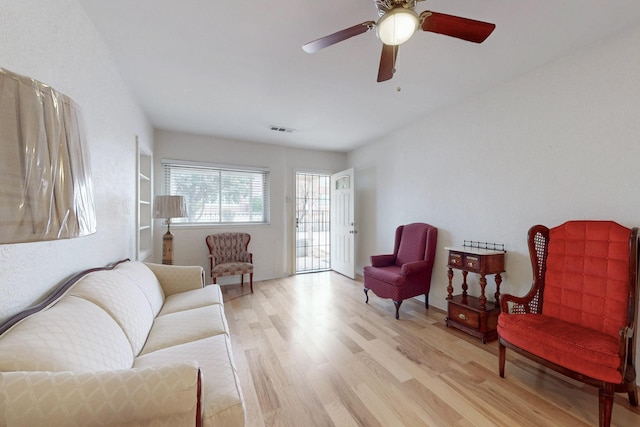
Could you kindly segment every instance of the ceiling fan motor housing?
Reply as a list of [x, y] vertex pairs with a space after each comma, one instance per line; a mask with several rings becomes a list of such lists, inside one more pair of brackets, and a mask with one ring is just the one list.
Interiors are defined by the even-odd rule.
[[378, 13], [380, 17], [392, 9], [396, 7], [402, 7], [406, 9], [414, 9], [417, 2], [423, 0], [373, 0], [375, 5], [378, 10]]
[[394, 46], [399, 45], [407, 41], [417, 31], [419, 24], [419, 18], [416, 12], [412, 9], [408, 9], [398, 6], [393, 8], [382, 16], [379, 20], [376, 26], [376, 33], [378, 37], [384, 44]]

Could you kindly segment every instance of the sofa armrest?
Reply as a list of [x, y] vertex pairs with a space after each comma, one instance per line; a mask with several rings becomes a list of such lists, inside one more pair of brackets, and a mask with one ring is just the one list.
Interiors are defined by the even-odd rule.
[[92, 372], [68, 372], [18, 371], [1, 373], [0, 397], [5, 405], [5, 422], [9, 425], [28, 425], [33, 426], [56, 425], [74, 426], [169, 425], [196, 425], [201, 418], [200, 409], [201, 382], [200, 371], [195, 362], [175, 364], [168, 364], [161, 367], [150, 367], [121, 370]]
[[539, 289], [535, 285], [529, 292], [528, 294], [522, 297], [518, 297], [510, 294], [501, 294], [499, 299], [502, 313], [517, 314], [540, 314], [542, 309], [539, 297]]
[[204, 269], [200, 266], [179, 266], [149, 263], [145, 263], [156, 276], [163, 290], [165, 296], [167, 296], [186, 291], [202, 288], [204, 287]]
[[389, 254], [385, 255], [372, 255], [371, 258], [371, 263], [373, 267], [382, 267], [392, 265], [395, 261], [395, 256], [392, 254]]
[[421, 260], [423, 261], [418, 261], [406, 263], [402, 265], [400, 272], [401, 275], [406, 277], [417, 274], [422, 274], [427, 273], [429, 269], [430, 263], [427, 261]]

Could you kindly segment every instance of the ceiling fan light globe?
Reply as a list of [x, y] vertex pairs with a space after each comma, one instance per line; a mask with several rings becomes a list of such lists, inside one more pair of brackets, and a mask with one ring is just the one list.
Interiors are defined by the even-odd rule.
[[386, 12], [379, 20], [376, 26], [376, 33], [379, 39], [386, 45], [399, 45], [409, 40], [418, 28], [419, 18], [416, 12], [410, 9], [406, 9], [403, 7], [397, 7]]

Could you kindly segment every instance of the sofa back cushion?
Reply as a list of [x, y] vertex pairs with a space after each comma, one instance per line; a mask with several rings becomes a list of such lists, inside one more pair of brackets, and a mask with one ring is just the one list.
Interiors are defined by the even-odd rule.
[[124, 332], [130, 342], [133, 354], [137, 356], [143, 347], [153, 323], [154, 316], [149, 301], [139, 286], [127, 275], [117, 270], [97, 271], [88, 274], [76, 283], [68, 292], [71, 295], [83, 298], [97, 305], [112, 317]]
[[0, 371], [78, 371], [127, 369], [131, 367], [134, 359], [130, 343], [122, 330], [109, 314], [96, 305], [82, 298], [66, 295], [56, 303], [46, 309], [24, 319], [0, 336]]
[[629, 288], [629, 240], [631, 230], [611, 221], [572, 221], [550, 229], [542, 309], [544, 314], [617, 337], [620, 329], [626, 322]]
[[226, 232], [224, 233], [218, 233], [207, 236], [205, 240], [208, 246], [211, 255], [215, 257], [215, 264], [234, 262], [250, 262], [249, 255], [247, 248], [251, 238], [248, 233], [232, 232]]
[[421, 223], [411, 223], [403, 226], [401, 235], [396, 258], [396, 266], [401, 266], [406, 263], [424, 260], [425, 258], [425, 252], [427, 245], [427, 232], [430, 227], [429, 225]]
[[165, 299], [165, 295], [157, 277], [144, 263], [137, 261], [125, 262], [120, 264], [116, 267], [116, 271], [120, 272], [128, 276], [142, 291], [149, 302], [154, 318], [159, 313], [163, 306]]

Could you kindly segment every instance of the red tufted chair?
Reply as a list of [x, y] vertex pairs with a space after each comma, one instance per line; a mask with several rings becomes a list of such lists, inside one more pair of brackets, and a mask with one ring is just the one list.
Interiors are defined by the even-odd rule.
[[400, 226], [396, 229], [394, 250], [393, 254], [371, 256], [371, 266], [364, 267], [364, 292], [368, 304], [368, 291], [372, 290], [378, 297], [392, 299], [396, 308], [395, 318], [399, 319], [399, 309], [403, 300], [423, 294], [425, 295], [425, 305], [428, 309], [428, 297], [435, 255], [437, 236], [437, 228], [425, 223], [413, 223]]
[[498, 318], [499, 350], [499, 374], [504, 377], [506, 348], [510, 348], [537, 362], [572, 378], [599, 388], [599, 426], [610, 426], [614, 392], [626, 392], [633, 407], [639, 405], [636, 383], [634, 332], [637, 326], [638, 296], [638, 228], [629, 229], [611, 221], [570, 221], [551, 229], [538, 224], [529, 230], [528, 243], [534, 278], [532, 288], [526, 296], [520, 297], [504, 294], [500, 298], [501, 312]]

